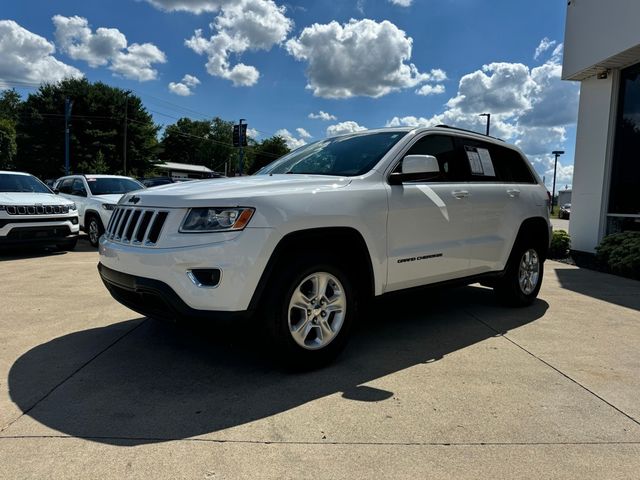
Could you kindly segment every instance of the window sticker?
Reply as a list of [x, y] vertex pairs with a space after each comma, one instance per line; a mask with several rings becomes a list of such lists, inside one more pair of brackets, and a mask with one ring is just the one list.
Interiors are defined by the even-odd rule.
[[496, 176], [489, 150], [482, 148], [477, 148], [477, 152], [480, 158], [485, 176], [490, 176], [494, 177]]
[[490, 153], [488, 149], [465, 146], [467, 156], [471, 170], [472, 175], [496, 177], [496, 176]]
[[467, 155], [472, 175], [484, 175], [484, 172], [481, 159], [476, 148], [474, 147], [465, 146], [465, 148]]

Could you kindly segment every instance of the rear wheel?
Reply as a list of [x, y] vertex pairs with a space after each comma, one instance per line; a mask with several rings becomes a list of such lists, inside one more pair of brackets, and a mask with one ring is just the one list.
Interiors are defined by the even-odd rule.
[[544, 270], [544, 260], [537, 245], [531, 242], [521, 241], [515, 246], [511, 256], [504, 276], [495, 283], [494, 290], [499, 299], [504, 303], [511, 306], [526, 306], [531, 304], [537, 296], [541, 287]]
[[352, 287], [351, 278], [329, 259], [320, 260], [304, 256], [278, 270], [264, 306], [265, 321], [272, 352], [287, 367], [296, 370], [305, 370], [319, 367], [332, 361], [346, 345], [357, 311], [356, 290]]
[[87, 228], [86, 230], [88, 234], [90, 243], [92, 246], [97, 248], [99, 244], [99, 239], [104, 232], [104, 228], [102, 224], [101, 220], [94, 215], [89, 215], [88, 220]]

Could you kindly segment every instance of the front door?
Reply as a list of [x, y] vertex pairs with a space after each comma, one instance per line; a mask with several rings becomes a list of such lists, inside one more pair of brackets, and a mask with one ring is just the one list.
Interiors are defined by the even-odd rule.
[[[437, 158], [440, 168], [440, 175], [427, 181], [413, 181], [389, 186], [389, 210], [387, 230], [388, 246], [388, 275], [387, 290], [392, 291], [466, 276], [469, 270], [470, 242], [472, 215], [471, 200], [467, 180], [468, 176], [459, 150], [453, 137], [440, 134], [428, 134], [417, 140], [405, 155], [432, 155]], [[394, 171], [401, 171], [401, 164]]]

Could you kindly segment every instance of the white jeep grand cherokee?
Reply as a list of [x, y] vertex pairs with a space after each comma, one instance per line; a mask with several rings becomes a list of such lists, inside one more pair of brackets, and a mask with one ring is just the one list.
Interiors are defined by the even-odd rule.
[[273, 349], [299, 365], [314, 366], [331, 360], [344, 346], [360, 306], [372, 297], [410, 288], [437, 284], [482, 282], [493, 287], [500, 298], [511, 305], [529, 305], [539, 293], [551, 229], [548, 217], [548, 192], [521, 152], [497, 139], [443, 126], [434, 128], [398, 128], [374, 130], [326, 139], [301, 147], [262, 169], [255, 176], [170, 185], [123, 196], [100, 242], [100, 275], [113, 297], [126, 306], [151, 317], [242, 318], [260, 309], [261, 314], [253, 318], [265, 326]]
[[56, 196], [47, 186], [35, 177], [27, 173], [0, 171], [0, 247], [21, 247], [29, 245], [54, 245], [60, 250], [72, 250], [76, 246], [79, 229], [78, 214], [76, 206], [73, 202]]

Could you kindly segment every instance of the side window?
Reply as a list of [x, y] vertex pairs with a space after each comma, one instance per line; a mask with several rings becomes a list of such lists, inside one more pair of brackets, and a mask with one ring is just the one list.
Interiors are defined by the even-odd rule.
[[59, 184], [58, 189], [60, 193], [69, 194], [71, 194], [71, 187], [74, 179], [68, 178], [67, 179], [63, 179]]
[[461, 142], [463, 146], [465, 163], [468, 165], [470, 172], [470, 180], [473, 182], [495, 182], [500, 180], [500, 173], [496, 163], [495, 153], [492, 149], [493, 145], [479, 141], [463, 138]]
[[73, 182], [71, 189], [71, 194], [74, 195], [82, 196], [86, 196], [86, 190], [83, 183], [81, 179], [74, 179]]
[[[437, 158], [440, 169], [440, 177], [430, 180], [440, 182], [465, 181], [466, 176], [465, 170], [459, 161], [458, 153], [456, 147], [453, 137], [442, 135], [427, 135], [416, 142], [405, 155], [430, 155]], [[400, 172], [402, 163], [401, 161], [394, 171]]]
[[497, 145], [493, 145], [492, 152], [500, 180], [504, 182], [521, 183], [536, 183], [534, 177], [528, 167], [524, 158], [515, 150]]

